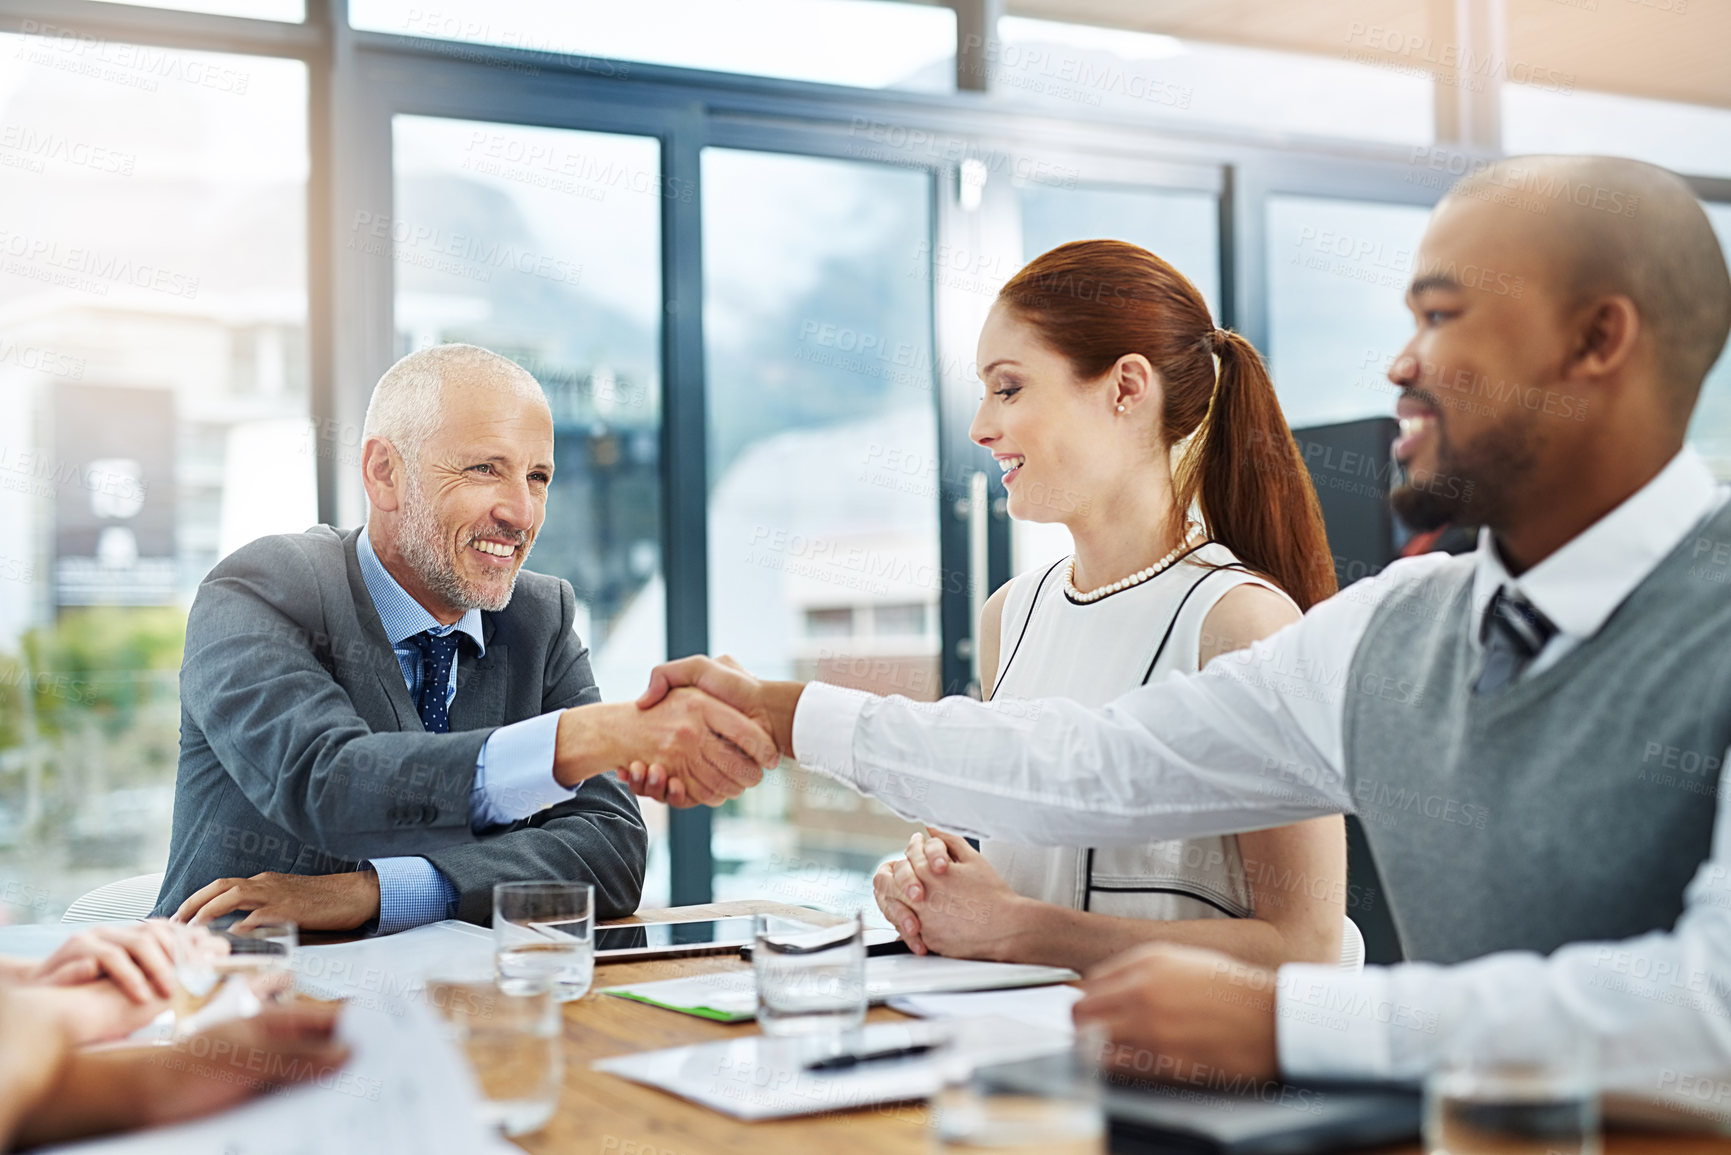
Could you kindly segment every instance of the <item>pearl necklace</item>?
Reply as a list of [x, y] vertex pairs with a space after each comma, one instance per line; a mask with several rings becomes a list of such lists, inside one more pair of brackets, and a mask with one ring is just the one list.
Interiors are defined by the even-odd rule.
[[1189, 550], [1198, 527], [1193, 524], [1187, 528], [1186, 535], [1175, 549], [1151, 566], [1110, 584], [1085, 593], [1077, 589], [1074, 583], [1074, 555], [1070, 560], [1065, 570], [1064, 591], [1067, 597], [1074, 602], [1087, 604], [1148, 581], [1170, 567]]

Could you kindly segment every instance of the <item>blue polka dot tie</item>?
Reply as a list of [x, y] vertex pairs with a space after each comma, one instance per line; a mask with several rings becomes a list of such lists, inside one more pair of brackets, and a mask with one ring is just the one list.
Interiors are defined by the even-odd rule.
[[432, 733], [449, 733], [447, 694], [452, 667], [463, 635], [455, 632], [442, 636], [423, 631], [411, 639], [422, 652], [422, 660], [419, 698], [417, 706], [426, 731]]

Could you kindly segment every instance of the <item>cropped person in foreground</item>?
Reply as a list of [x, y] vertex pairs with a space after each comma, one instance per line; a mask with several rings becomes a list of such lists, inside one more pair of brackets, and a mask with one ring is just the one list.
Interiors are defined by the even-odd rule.
[[92, 926], [69, 935], [52, 953], [41, 959], [0, 956], [0, 984], [32, 992], [33, 1004], [57, 1017], [70, 1044], [79, 1045], [120, 1039], [151, 1023], [169, 1007], [175, 981], [174, 940], [177, 932], [202, 938], [204, 948], [216, 954], [227, 953], [227, 941], [197, 928], [176, 928], [164, 920], [152, 919], [128, 924]]
[[39, 1145], [184, 1121], [229, 1108], [275, 1087], [327, 1078], [347, 1060], [347, 1049], [334, 1038], [338, 1008], [319, 1006], [271, 1008], [256, 1017], [227, 1022], [168, 1046], [144, 1045], [80, 1051], [62, 1019], [41, 989], [0, 981], [0, 1150]]

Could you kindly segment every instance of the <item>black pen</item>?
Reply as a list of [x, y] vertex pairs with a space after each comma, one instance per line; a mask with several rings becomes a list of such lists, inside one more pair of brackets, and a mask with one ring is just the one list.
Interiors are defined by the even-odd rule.
[[850, 1069], [860, 1065], [922, 1055], [936, 1049], [935, 1044], [915, 1044], [902, 1047], [858, 1054], [842, 1054], [807, 1064], [804, 1069], [808, 1071], [832, 1071]]

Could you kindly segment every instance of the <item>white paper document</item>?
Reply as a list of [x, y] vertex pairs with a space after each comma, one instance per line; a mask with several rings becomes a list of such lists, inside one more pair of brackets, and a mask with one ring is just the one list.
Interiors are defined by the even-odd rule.
[[[481, 1126], [475, 1109], [477, 1092], [463, 1060], [441, 1032], [425, 1005], [411, 1001], [384, 1008], [345, 1006], [339, 1028], [352, 1053], [346, 1066], [314, 1083], [269, 1094], [226, 1112], [197, 1121], [53, 1149], [79, 1155], [468, 1155], [499, 1150], [497, 1142]], [[162, 1047], [163, 1062], [174, 1062], [174, 1048]], [[238, 1078], [249, 1074], [244, 1066], [237, 1067]]]
[[850, 1053], [866, 1053], [929, 1043], [934, 1049], [923, 1054], [833, 1071], [807, 1070], [809, 1063], [836, 1053], [837, 1036], [780, 1038], [752, 1035], [732, 1040], [617, 1057], [596, 1062], [593, 1068], [664, 1090], [727, 1115], [749, 1121], [801, 1116], [928, 1097], [940, 1089], [946, 1078], [957, 1078], [976, 1065], [1014, 1061], [1067, 1050], [1072, 1040], [1060, 1034], [1037, 1031], [1011, 1019], [981, 1018], [938, 1023], [874, 1024], [838, 1037]]
[[303, 946], [294, 955], [297, 988], [325, 999], [345, 998], [363, 1006], [395, 999], [417, 997], [424, 989], [427, 978], [490, 980], [493, 976], [493, 940], [491, 931], [459, 920], [445, 920], [390, 935], [333, 945]]
[[[1077, 979], [1077, 973], [1064, 968], [943, 958], [937, 956], [891, 955], [866, 960], [867, 994], [872, 1003], [881, 1003], [900, 995], [953, 991], [991, 990], [1063, 983]], [[756, 1017], [755, 972], [746, 968], [680, 979], [607, 987], [601, 992], [719, 1021], [742, 1021]]]
[[1063, 1035], [1074, 1035], [1072, 1009], [1083, 993], [1077, 986], [1051, 985], [1012, 990], [904, 995], [888, 999], [888, 1005], [893, 1009], [922, 1019], [937, 1020], [989, 1016], [1011, 1019], [1041, 1030]]

